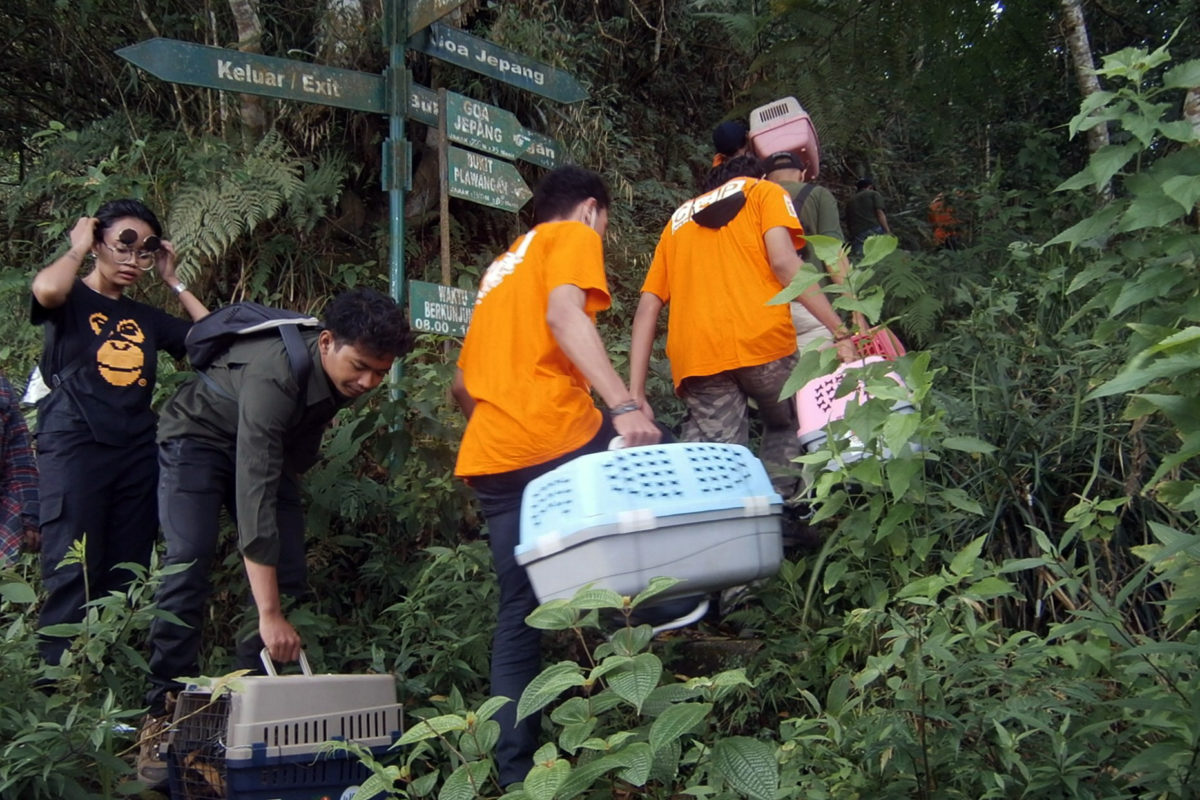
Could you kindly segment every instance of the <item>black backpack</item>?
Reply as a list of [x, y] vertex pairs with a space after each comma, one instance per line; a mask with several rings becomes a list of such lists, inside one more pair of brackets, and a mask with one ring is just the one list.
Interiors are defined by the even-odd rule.
[[214, 360], [227, 351], [238, 337], [273, 331], [277, 331], [285, 344], [292, 373], [300, 389], [302, 403], [306, 395], [308, 379], [314, 363], [299, 331], [300, 327], [320, 327], [320, 321], [316, 318], [292, 311], [266, 306], [255, 302], [247, 301], [232, 304], [217, 309], [193, 324], [186, 337], [185, 344], [189, 362], [203, 380], [218, 393], [228, 396], [204, 371]]

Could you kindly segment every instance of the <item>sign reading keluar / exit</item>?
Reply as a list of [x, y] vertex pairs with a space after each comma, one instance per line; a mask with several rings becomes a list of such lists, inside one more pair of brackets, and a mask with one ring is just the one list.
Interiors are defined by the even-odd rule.
[[447, 147], [448, 167], [448, 185], [450, 195], [456, 197], [507, 211], [517, 212], [530, 198], [532, 194], [529, 188], [513, 165], [484, 155], [454, 147]]
[[456, 336], [465, 336], [473, 311], [476, 293], [464, 289], [410, 279], [409, 283], [410, 311], [410, 322], [413, 330]]
[[117, 54], [156, 77], [170, 82], [272, 97], [310, 102], [377, 113], [385, 113], [384, 79], [380, 75], [316, 65], [294, 60], [246, 53], [234, 50], [157, 37], [117, 50]]
[[494, 44], [457, 29], [436, 22], [409, 39], [409, 47], [437, 58], [560, 102], [571, 103], [584, 99], [588, 93], [569, 73]]

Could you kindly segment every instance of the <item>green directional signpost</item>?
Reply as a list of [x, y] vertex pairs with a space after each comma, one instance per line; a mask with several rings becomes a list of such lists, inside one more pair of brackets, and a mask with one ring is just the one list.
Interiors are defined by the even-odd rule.
[[409, 39], [410, 48], [556, 101], [570, 103], [582, 100], [588, 93], [569, 73], [501, 47], [457, 29], [435, 23]]
[[450, 195], [477, 203], [512, 212], [518, 211], [533, 194], [513, 165], [484, 155], [451, 146], [448, 150], [448, 178]]
[[385, 81], [380, 75], [315, 65], [293, 60], [266, 56], [164, 38], [153, 38], [115, 51], [126, 60], [167, 82], [316, 103], [382, 114], [386, 112]]
[[[513, 164], [496, 159], [518, 159], [550, 169], [561, 160], [561, 143], [523, 127], [511, 112], [447, 91], [443, 110], [437, 92], [413, 83], [405, 65], [405, 50], [421, 52], [559, 102], [570, 103], [586, 98], [586, 90], [568, 73], [436, 21], [463, 5], [466, 0], [384, 0], [384, 39], [389, 65], [383, 74], [372, 74], [164, 38], [154, 38], [117, 50], [118, 55], [162, 80], [212, 89], [314, 103], [389, 116], [389, 137], [383, 144], [383, 188], [388, 191], [390, 210], [390, 280], [393, 299], [403, 304], [404, 274], [404, 192], [411, 188], [411, 147], [403, 131], [406, 118], [437, 127], [445, 114], [446, 169], [443, 175], [449, 195], [512, 212], [518, 211], [532, 194]], [[442, 332], [450, 321], [453, 333], [463, 332], [470, 313], [461, 310], [462, 296], [422, 297], [428, 329]], [[446, 147], [446, 139], [469, 148]], [[416, 308], [410, 303], [410, 316], [418, 320]]]
[[[562, 147], [556, 140], [522, 127], [512, 112], [448, 91], [447, 118], [448, 138], [456, 143], [509, 159], [518, 159], [548, 168], [554, 168], [561, 162]], [[430, 89], [410, 82], [408, 114], [409, 118], [430, 126], [438, 125], [439, 115], [438, 94]]]

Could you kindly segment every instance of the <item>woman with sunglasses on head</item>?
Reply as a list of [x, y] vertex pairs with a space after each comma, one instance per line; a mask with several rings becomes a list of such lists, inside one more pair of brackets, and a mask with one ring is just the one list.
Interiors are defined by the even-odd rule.
[[[207, 314], [207, 309], [177, 277], [172, 243], [161, 239], [162, 228], [157, 216], [138, 200], [124, 199], [104, 203], [93, 217], [81, 217], [70, 232], [70, 249], [36, 274], [32, 284], [31, 323], [44, 327], [44, 344], [39, 368], [51, 390], [38, 403], [37, 445], [43, 582], [47, 594], [39, 619], [40, 626], [82, 621], [84, 603], [125, 587], [133, 573], [114, 567], [124, 561], [148, 565], [157, 532], [156, 417], [151, 407], [159, 349], [181, 359], [185, 352], [185, 337], [192, 323]], [[183, 319], [125, 296], [126, 290], [152, 269], [173, 290], [190, 319]], [[43, 658], [56, 665], [71, 640], [46, 636], [41, 646]], [[85, 536], [86, 577], [80, 565], [59, 566], [72, 543]], [[80, 279], [78, 268], [90, 259], [90, 270]]]

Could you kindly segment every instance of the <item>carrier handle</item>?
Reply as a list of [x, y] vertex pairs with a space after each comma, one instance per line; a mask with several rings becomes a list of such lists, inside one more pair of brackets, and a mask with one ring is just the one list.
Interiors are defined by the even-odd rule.
[[[277, 676], [277, 672], [273, 661], [270, 656], [268, 648], [264, 646], [260, 653], [260, 658], [268, 676]], [[311, 677], [313, 673], [306, 657], [305, 651], [301, 648], [300, 652], [299, 661], [302, 672], [305, 676]]]
[[613, 437], [608, 446], [608, 450], [624, 449], [625, 445], [623, 436], [619, 435]]

